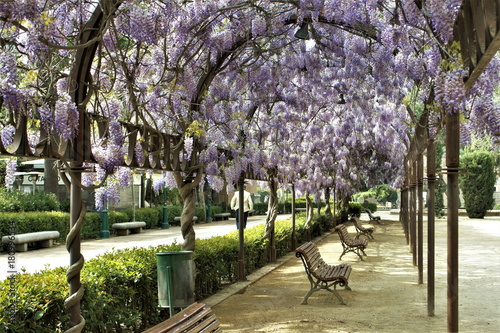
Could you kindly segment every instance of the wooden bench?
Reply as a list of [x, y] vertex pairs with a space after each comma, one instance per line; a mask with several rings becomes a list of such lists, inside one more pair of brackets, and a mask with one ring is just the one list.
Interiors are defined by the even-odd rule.
[[231, 213], [227, 212], [223, 213], [214, 214], [213, 217], [216, 220], [228, 220], [231, 215]]
[[28, 251], [28, 243], [35, 243], [39, 246], [43, 248], [49, 248], [53, 246], [53, 239], [56, 239], [60, 237], [59, 231], [40, 231], [38, 232], [26, 233], [7, 236], [2, 236], [2, 242], [7, 244], [11, 243], [15, 245], [15, 249], [19, 252], [23, 252]]
[[381, 217], [379, 216], [374, 216], [370, 209], [366, 208], [368, 209], [365, 209], [365, 211], [368, 215], [370, 219], [370, 221], [375, 221], [380, 224]]
[[196, 332], [222, 332], [219, 322], [215, 315], [210, 308], [203, 303], [194, 303], [172, 317], [143, 332], [144, 333], [158, 333], [189, 332], [195, 333]]
[[336, 226], [335, 229], [339, 236], [343, 249], [343, 251], [339, 258], [340, 261], [343, 255], [349, 252], [353, 252], [357, 254], [362, 261], [365, 261], [360, 253], [361, 251], [366, 257], [366, 253], [364, 251], [368, 244], [368, 239], [352, 239], [349, 235], [346, 226], [343, 224]]
[[111, 227], [117, 232], [117, 235], [124, 236], [128, 235], [130, 230], [130, 233], [141, 233], [142, 229], [142, 228], [146, 226], [146, 222], [138, 221], [134, 222], [127, 222], [113, 223]]
[[355, 239], [357, 239], [361, 236], [364, 236], [370, 239], [374, 239], [373, 235], [372, 235], [375, 229], [373, 226], [367, 227], [363, 226], [361, 222], [357, 217], [354, 216], [350, 219], [352, 220], [354, 225], [357, 232]]
[[347, 264], [333, 265], [326, 264], [322, 258], [316, 245], [311, 242], [309, 242], [302, 245], [295, 250], [297, 257], [301, 258], [303, 264], [308, 278], [310, 282], [311, 287], [300, 304], [307, 304], [307, 300], [310, 295], [315, 292], [322, 289], [329, 291], [337, 297], [341, 304], [345, 305], [346, 304], [336, 290], [337, 285], [343, 286], [347, 290], [352, 290], [348, 285], [348, 281], [351, 271], [351, 266]]

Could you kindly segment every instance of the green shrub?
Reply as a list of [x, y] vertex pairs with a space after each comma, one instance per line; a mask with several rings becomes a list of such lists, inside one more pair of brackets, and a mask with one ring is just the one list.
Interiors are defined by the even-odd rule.
[[[158, 208], [135, 208], [135, 221], [141, 221], [146, 222], [146, 228], [150, 229], [151, 228], [157, 228], [159, 225], [160, 217]], [[130, 208], [121, 211], [128, 216], [128, 221], [134, 221], [134, 209]]]
[[397, 191], [391, 188], [386, 184], [380, 184], [382, 185], [377, 185], [364, 192], [357, 193], [353, 196], [353, 200], [357, 200], [359, 198], [365, 199], [369, 198], [373, 198], [379, 202], [383, 203], [388, 202], [395, 203], [398, 197], [397, 195]]
[[[81, 282], [85, 290], [81, 305], [81, 311], [86, 321], [86, 332], [140, 331], [163, 320], [158, 309], [157, 284], [157, 264], [156, 253], [180, 250], [180, 244], [175, 244], [143, 248], [124, 249], [106, 253], [86, 262], [81, 274]], [[64, 305], [64, 300], [67, 296], [69, 287], [65, 281], [65, 268], [55, 268], [34, 274], [20, 273], [0, 282], [0, 332], [5, 332], [9, 327], [10, 332], [52, 332], [68, 329], [68, 318]], [[234, 231], [227, 235], [197, 240], [193, 258], [196, 267], [195, 278], [195, 297], [197, 301], [215, 293], [226, 284], [235, 282], [238, 265], [238, 232]], [[248, 274], [269, 263], [269, 242], [263, 239], [264, 224], [246, 230], [244, 243], [246, 272]], [[277, 221], [275, 229], [277, 258], [290, 252], [291, 234], [291, 220]], [[310, 231], [305, 225], [305, 215], [300, 213], [296, 220], [296, 231], [297, 245], [301, 244], [309, 238], [319, 235], [318, 221], [314, 221]], [[16, 310], [11, 319], [9, 310], [14, 304]], [[16, 295], [15, 304], [10, 296], [11, 291]]]
[[368, 202], [368, 201], [364, 203], [363, 206], [366, 209], [368, 209], [373, 213], [377, 211], [377, 204], [372, 202]]
[[265, 215], [268, 209], [268, 203], [255, 203], [254, 206], [254, 214], [257, 215]]
[[43, 211], [55, 211], [59, 210], [59, 203], [55, 195], [51, 193], [47, 193], [38, 191], [33, 194], [29, 193], [25, 193], [18, 190], [10, 189], [4, 187], [0, 187], [0, 212], [20, 212]]
[[110, 227], [113, 223], [119, 223], [131, 221], [131, 219], [127, 213], [122, 211], [109, 211], [108, 214], [108, 223]]
[[60, 202], [60, 211], [66, 212], [70, 212], [70, 200], [68, 199], [66, 199]]
[[493, 158], [489, 152], [478, 151], [464, 154], [461, 158], [461, 168], [466, 170], [465, 174], [460, 175], [460, 188], [463, 194], [464, 202], [467, 213], [470, 218], [483, 218], [488, 210], [493, 209], [494, 197], [495, 176]]
[[324, 214], [321, 214], [318, 218], [318, 222], [321, 228], [321, 230], [326, 231], [331, 230], [335, 225], [335, 220], [333, 216], [328, 216]]
[[219, 214], [223, 212], [222, 207], [217, 205], [211, 205], [211, 212], [212, 216], [215, 214]]
[[349, 215], [353, 215], [359, 217], [360, 217], [363, 208], [362, 204], [355, 202], [349, 202]]
[[[177, 224], [180, 222], [175, 222], [174, 219], [176, 217], [180, 217], [182, 212], [183, 206], [181, 205], [167, 205], [167, 213], [169, 224]], [[157, 213], [157, 222], [156, 226], [160, 226], [163, 218], [163, 207], [158, 207], [154, 208], [147, 208], [150, 209], [154, 209]], [[204, 221], [205, 215], [205, 210], [201, 207], [196, 207], [194, 215], [198, 217], [198, 221]], [[131, 208], [130, 210], [126, 210], [130, 216]], [[136, 210], [136, 217], [137, 215], [137, 208]], [[212, 210], [212, 214], [214, 214], [213, 209]], [[216, 205], [211, 207], [217, 207]]]
[[500, 203], [498, 204], [496, 204], [493, 209], [496, 210], [500, 210]]

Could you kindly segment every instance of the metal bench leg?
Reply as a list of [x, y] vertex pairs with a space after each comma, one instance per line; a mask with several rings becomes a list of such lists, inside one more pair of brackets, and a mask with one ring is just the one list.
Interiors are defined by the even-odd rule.
[[363, 251], [362, 249], [358, 248], [359, 249], [352, 251], [355, 252], [357, 254], [361, 261], [364, 261], [363, 257], [360, 255], [359, 250]]
[[313, 282], [312, 278], [308, 275], [309, 281], [310, 279], [311, 288], [304, 297], [301, 303], [301, 305], [306, 305], [308, 304], [307, 301], [310, 295], [317, 291], [321, 289], [316, 286], [318, 286], [318, 282]]
[[324, 288], [329, 291], [335, 295], [339, 301], [341, 305], [346, 305], [346, 304], [342, 298], [338, 293], [336, 290], [335, 286], [334, 289], [331, 289], [327, 287], [328, 288]]
[[344, 248], [344, 250], [340, 256], [338, 260], [340, 261], [342, 258], [345, 253], [346, 255], [346, 251]]

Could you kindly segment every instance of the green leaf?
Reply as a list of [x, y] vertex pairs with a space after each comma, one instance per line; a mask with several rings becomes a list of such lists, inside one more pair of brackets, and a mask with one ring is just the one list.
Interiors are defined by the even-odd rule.
[[39, 310], [37, 311], [36, 311], [34, 315], [34, 319], [37, 320], [41, 319], [44, 315], [44, 312], [40, 310]]

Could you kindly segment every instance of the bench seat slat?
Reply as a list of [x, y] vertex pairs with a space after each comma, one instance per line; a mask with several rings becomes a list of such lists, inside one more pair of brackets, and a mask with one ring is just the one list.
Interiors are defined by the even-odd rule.
[[200, 323], [204, 318], [212, 313], [211, 309], [203, 307], [199, 307], [194, 311], [188, 315], [184, 315], [184, 316], [172, 331], [173, 332], [183, 332], [187, 330], [190, 332], [193, 330], [195, 330], [191, 332], [196, 332], [195, 328], [197, 327], [196, 323], [202, 325], [205, 323]]
[[204, 332], [211, 333], [220, 331], [220, 324], [212, 310], [203, 303], [194, 303], [172, 317], [157, 325], [146, 330], [144, 333], [173, 333], [188, 332], [193, 333]]

